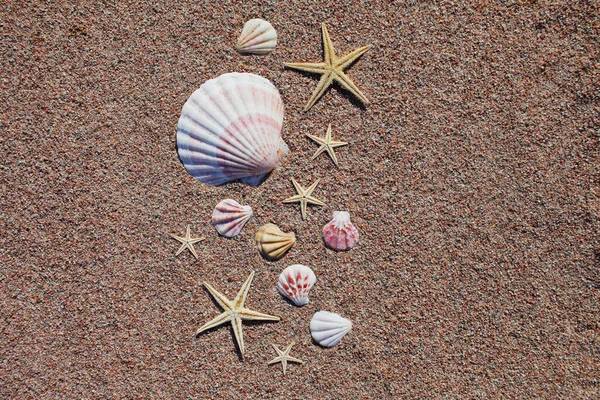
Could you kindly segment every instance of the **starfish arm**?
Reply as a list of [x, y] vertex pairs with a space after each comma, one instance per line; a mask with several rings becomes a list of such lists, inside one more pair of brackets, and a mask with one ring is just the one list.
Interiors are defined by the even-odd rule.
[[237, 317], [234, 317], [233, 321], [232, 319], [232, 324], [235, 338], [239, 348], [242, 355], [243, 356], [245, 352], [243, 337], [242, 324], [241, 318]]
[[327, 143], [326, 139], [321, 138], [314, 135], [308, 134], [305, 135], [307, 136], [314, 141], [320, 144], [325, 144]]
[[283, 63], [286, 67], [302, 71], [313, 73], [317, 73], [322, 74], [327, 72], [328, 70], [325, 63]]
[[228, 299], [209, 284], [207, 282], [203, 282], [204, 285], [209, 291], [213, 297], [224, 310], [232, 311], [232, 307]]
[[220, 325], [231, 320], [230, 314], [226, 312], [224, 312], [202, 326], [196, 331], [196, 335], [197, 335], [204, 331]]
[[186, 244], [186, 245], [195, 258], [196, 259], [198, 259], [198, 255], [195, 249], [191, 243]]
[[243, 308], [236, 311], [242, 320], [254, 320], [275, 321], [280, 321], [279, 317], [266, 314], [251, 310], [249, 309]]
[[311, 158], [311, 160], [313, 160], [317, 158], [321, 153], [327, 149], [328, 148], [324, 145], [320, 147]]
[[331, 135], [332, 131], [331, 127], [331, 123], [329, 123], [325, 138], [325, 142], [330, 142], [331, 140]]
[[242, 287], [233, 301], [233, 306], [236, 310], [242, 308], [243, 308], [247, 295], [255, 273], [255, 271], [253, 271], [247, 279]]
[[331, 84], [333, 80], [332, 74], [329, 72], [323, 74], [316, 88], [313, 92], [309, 101], [305, 107], [303, 111], [308, 111], [322, 96]]
[[330, 141], [329, 143], [329, 147], [333, 148], [347, 145], [349, 144], [347, 142], [337, 141]]
[[294, 178], [292, 178], [292, 182], [298, 194], [303, 194], [304, 192], [304, 190], [298, 183]]
[[349, 66], [373, 46], [367, 45], [355, 50], [348, 54], [336, 60], [336, 66], [338, 70], [343, 70]]
[[319, 183], [320, 182], [320, 178], [319, 178], [312, 184], [309, 187], [305, 192], [305, 196], [310, 196]]
[[203, 237], [199, 237], [201, 238], [190, 238], [188, 242], [191, 244], [194, 244], [204, 240], [205, 238]]
[[176, 256], [180, 254], [187, 248], [187, 245], [186, 244], [182, 244], [182, 245], [178, 250], [176, 253]]
[[281, 201], [284, 203], [290, 203], [300, 201], [302, 199], [302, 195], [296, 195]]
[[316, 205], [325, 206], [325, 203], [319, 200], [312, 196], [306, 196], [305, 198], [308, 203]]
[[306, 199], [303, 198], [301, 202], [301, 211], [302, 219], [304, 220], [306, 219], [307, 203]]
[[286, 374], [287, 364], [287, 359], [285, 358], [283, 358], [281, 362], [282, 362], [283, 373], [285, 377]]
[[366, 97], [356, 86], [342, 71], [338, 71], [335, 76], [335, 80], [337, 81], [348, 90], [357, 97], [365, 104], [370, 103]]
[[304, 361], [298, 359], [290, 356], [287, 356], [287, 361], [292, 362], [301, 363], [299, 364], [304, 364]]
[[185, 243], [186, 242], [186, 238], [181, 237], [173, 234], [170, 234], [171, 237], [182, 243]]
[[284, 356], [284, 352], [281, 351], [278, 347], [273, 344], [271, 344], [272, 346], [278, 354], [279, 357], [276, 357], [279, 358], [282, 356]]
[[330, 65], [334, 62], [335, 58], [335, 51], [326, 27], [325, 23], [322, 23], [322, 33], [323, 39], [324, 55], [325, 63]]
[[329, 145], [326, 149], [329, 155], [333, 161], [336, 166], [338, 166], [338, 160], [336, 155], [332, 147], [330, 146]]
[[280, 356], [268, 362], [268, 366], [269, 365], [280, 362], [282, 361], [282, 357]]

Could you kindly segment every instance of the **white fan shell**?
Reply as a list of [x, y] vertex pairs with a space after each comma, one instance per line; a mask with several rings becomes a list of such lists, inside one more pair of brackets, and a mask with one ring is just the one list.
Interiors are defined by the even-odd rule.
[[352, 322], [334, 313], [326, 311], [317, 311], [314, 315], [310, 323], [310, 329], [313, 339], [322, 346], [327, 347], [332, 347], [339, 343], [344, 336], [352, 329]]
[[267, 54], [273, 51], [277, 44], [277, 33], [271, 24], [267, 21], [260, 19], [251, 19], [245, 24], [241, 34], [237, 41], [236, 48], [239, 53], [244, 54], [253, 54], [262, 55]]

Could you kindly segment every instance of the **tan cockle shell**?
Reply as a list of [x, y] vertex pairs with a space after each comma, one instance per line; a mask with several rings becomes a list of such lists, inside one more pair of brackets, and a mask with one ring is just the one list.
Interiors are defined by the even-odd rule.
[[259, 252], [265, 257], [274, 260], [281, 258], [294, 244], [296, 240], [294, 232], [285, 233], [278, 228], [275, 224], [269, 223], [262, 226], [255, 235], [255, 239]]
[[260, 19], [251, 19], [245, 24], [241, 34], [237, 41], [236, 48], [239, 53], [244, 54], [252, 54], [263, 55], [269, 53], [275, 49], [277, 42], [277, 33], [271, 24], [267, 21]]

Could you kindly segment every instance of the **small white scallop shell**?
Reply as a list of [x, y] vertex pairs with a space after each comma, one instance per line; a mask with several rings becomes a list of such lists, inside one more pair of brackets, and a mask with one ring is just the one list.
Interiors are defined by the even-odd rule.
[[277, 33], [271, 24], [267, 21], [260, 19], [251, 19], [245, 24], [241, 34], [237, 41], [236, 48], [239, 53], [244, 54], [252, 54], [263, 55], [269, 53], [275, 49], [277, 42]]
[[276, 166], [280, 157], [287, 152], [287, 148], [281, 139], [284, 105], [278, 91], [272, 83], [263, 77], [248, 73], [227, 73], [206, 82], [192, 94], [183, 107], [177, 128], [177, 144], [179, 156], [187, 171], [201, 182], [216, 185], [239, 179], [256, 187]]
[[314, 315], [310, 323], [310, 329], [313, 339], [322, 346], [327, 347], [332, 347], [339, 343], [344, 336], [352, 329], [352, 322], [334, 313], [326, 311], [317, 311]]
[[230, 238], [238, 235], [247, 222], [253, 214], [251, 206], [243, 206], [233, 199], [226, 199], [217, 204], [212, 215], [212, 223], [220, 235]]
[[306, 305], [309, 301], [308, 294], [310, 290], [316, 282], [316, 277], [311, 268], [300, 264], [296, 264], [288, 267], [280, 274], [277, 286], [280, 294], [288, 298], [298, 306]]

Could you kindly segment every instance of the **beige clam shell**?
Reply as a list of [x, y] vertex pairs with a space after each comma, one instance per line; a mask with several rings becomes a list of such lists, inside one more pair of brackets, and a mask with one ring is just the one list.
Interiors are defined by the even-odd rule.
[[272, 223], [268, 223], [259, 228], [255, 236], [255, 240], [259, 251], [264, 257], [274, 260], [278, 260], [293, 246], [296, 241], [295, 235], [293, 232], [285, 233], [279, 227]]

